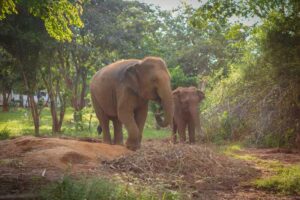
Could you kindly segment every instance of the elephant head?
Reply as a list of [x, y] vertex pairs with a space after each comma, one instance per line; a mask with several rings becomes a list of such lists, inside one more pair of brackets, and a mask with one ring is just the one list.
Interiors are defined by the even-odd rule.
[[182, 88], [180, 87], [173, 91], [173, 95], [175, 100], [175, 109], [181, 109], [181, 114], [185, 115], [183, 114], [189, 113], [189, 114], [197, 132], [199, 136], [201, 132], [200, 120], [199, 115], [199, 104], [205, 97], [204, 93], [195, 87]]
[[171, 86], [170, 83], [170, 76], [169, 72], [165, 63], [161, 58], [155, 57], [147, 57], [142, 60], [136, 61], [133, 65], [132, 63], [125, 69], [124, 78], [124, 82], [132, 91], [134, 93], [143, 99], [148, 100], [152, 100], [157, 102], [162, 105], [164, 113], [164, 120], [159, 120], [159, 126], [166, 127], [167, 125], [172, 123], [174, 111], [174, 106]]

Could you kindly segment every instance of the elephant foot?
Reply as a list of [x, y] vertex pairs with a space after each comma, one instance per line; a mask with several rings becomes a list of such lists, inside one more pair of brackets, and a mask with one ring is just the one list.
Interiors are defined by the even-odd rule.
[[103, 143], [108, 144], [112, 144], [111, 140], [107, 139], [103, 139]]
[[114, 145], [124, 145], [123, 141], [116, 141], [115, 140]]
[[184, 141], [180, 141], [176, 144], [181, 145], [186, 145], [188, 143]]
[[181, 144], [186, 144], [186, 140], [180, 139], [179, 142]]
[[195, 144], [196, 140], [195, 142], [195, 139], [191, 139], [190, 141], [189, 139], [189, 144]]
[[173, 134], [172, 139], [173, 144], [176, 144], [177, 142], [177, 138], [175, 134], [174, 136]]
[[199, 137], [198, 141], [201, 143], [205, 143], [206, 142], [206, 138], [204, 136], [200, 136], [202, 137]]
[[141, 147], [140, 143], [136, 144], [138, 143], [131, 143], [127, 141], [126, 143], [126, 147], [130, 150], [135, 151]]

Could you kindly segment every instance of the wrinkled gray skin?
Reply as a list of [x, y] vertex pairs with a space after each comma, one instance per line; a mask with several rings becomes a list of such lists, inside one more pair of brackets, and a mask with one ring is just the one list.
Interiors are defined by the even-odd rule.
[[176, 133], [178, 132], [180, 142], [186, 142], [186, 128], [188, 129], [189, 139], [190, 144], [195, 142], [195, 134], [200, 136], [201, 132], [201, 129], [199, 115], [199, 104], [205, 97], [204, 93], [195, 87], [189, 87], [187, 88], [183, 87], [179, 87], [173, 91], [174, 103], [175, 107], [173, 125], [173, 142], [175, 143], [177, 139]]
[[[148, 101], [153, 100], [161, 104], [164, 111], [164, 120], [160, 121], [160, 125], [164, 127], [172, 123], [174, 108], [171, 86], [170, 85], [170, 76], [166, 64], [161, 58], [155, 57], [147, 57], [142, 60], [133, 59], [127, 60], [122, 60], [109, 65], [103, 68], [96, 73], [92, 79], [90, 86], [92, 100], [95, 111], [103, 132], [103, 142], [110, 144], [123, 144], [122, 124], [124, 124], [128, 132], [128, 138], [126, 142], [127, 148], [134, 150], [139, 149], [148, 109]], [[114, 139], [112, 141], [109, 129], [109, 121], [113, 121], [114, 133]]]

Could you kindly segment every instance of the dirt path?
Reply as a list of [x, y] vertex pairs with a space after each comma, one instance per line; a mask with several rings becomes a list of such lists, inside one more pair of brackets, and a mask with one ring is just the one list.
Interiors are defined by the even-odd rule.
[[[300, 152], [295, 150], [290, 150], [275, 148], [264, 149], [250, 148], [235, 151], [235, 157], [239, 157], [251, 166], [257, 170], [261, 174], [256, 178], [260, 178], [262, 177], [266, 178], [274, 175], [274, 171], [264, 166], [262, 168], [262, 163], [277, 163], [284, 166], [288, 166], [298, 164], [300, 165]], [[239, 189], [238, 189], [231, 194], [226, 193], [220, 196], [225, 199], [229, 199], [230, 195], [234, 199], [267, 199], [271, 200], [275, 199], [292, 200], [300, 200], [300, 196], [295, 195], [291, 195], [287, 196], [286, 195], [274, 194], [274, 193], [256, 189], [250, 184], [241, 184]]]
[[[201, 145], [173, 145], [168, 140], [152, 141], [144, 141], [141, 149], [135, 152], [130, 151], [121, 146], [103, 144], [99, 142], [81, 141], [69, 139], [53, 138], [39, 138], [27, 136], [10, 140], [0, 141], [0, 200], [2, 195], [27, 194], [34, 194], [44, 185], [54, 180], [58, 180], [66, 174], [73, 176], [104, 177], [110, 177], [125, 184], [129, 183], [141, 187], [162, 188], [184, 192], [184, 199], [295, 199], [300, 198], [293, 196], [282, 196], [255, 189], [249, 182], [256, 178], [269, 175], [267, 170], [261, 169], [253, 162], [230, 158], [216, 152], [213, 146]], [[248, 155], [267, 160], [278, 160], [286, 164], [299, 163], [300, 155], [296, 152], [284, 152], [272, 149], [247, 149], [237, 152], [241, 156]]]

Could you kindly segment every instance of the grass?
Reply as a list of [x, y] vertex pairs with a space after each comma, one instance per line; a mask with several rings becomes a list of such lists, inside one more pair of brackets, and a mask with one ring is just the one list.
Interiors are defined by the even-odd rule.
[[293, 194], [300, 195], [300, 164], [295, 164], [285, 165], [279, 161], [275, 160], [264, 160], [248, 154], [239, 154], [240, 151], [242, 151], [242, 146], [235, 144], [233, 144], [220, 148], [223, 153], [228, 156], [254, 163], [257, 167], [265, 169], [273, 173], [274, 175], [267, 177], [262, 177], [257, 179], [252, 182], [253, 185], [258, 188], [267, 190], [274, 191], [281, 194]]
[[54, 200], [58, 199], [71, 200], [80, 200], [84, 199], [91, 200], [152, 200], [156, 199], [167, 200], [176, 200], [181, 198], [177, 192], [167, 191], [159, 194], [152, 191], [152, 192], [144, 188], [141, 192], [128, 185], [122, 186], [112, 182], [105, 179], [87, 179], [75, 180], [69, 177], [64, 177], [62, 181], [50, 184], [41, 190], [41, 195], [42, 199], [47, 200]]
[[9, 138], [11, 134], [10, 130], [6, 127], [5, 127], [1, 130], [0, 131], [0, 140], [4, 140]]
[[274, 191], [284, 194], [293, 194], [300, 195], [300, 166], [293, 165], [291, 166], [283, 167], [275, 170], [276, 174], [276, 175], [270, 177], [259, 179], [254, 181], [255, 186], [258, 188]]
[[[13, 111], [7, 112], [0, 112], [0, 140], [3, 135], [3, 139], [10, 137], [26, 135], [34, 135], [34, 129], [30, 111], [27, 109], [22, 109], [18, 109]], [[70, 136], [75, 137], [99, 137], [97, 133], [96, 129], [98, 125], [98, 121], [92, 109], [87, 109], [83, 110], [82, 123], [83, 130], [76, 130], [75, 125], [73, 118], [73, 111], [70, 107], [66, 111], [62, 127], [62, 135]], [[171, 135], [171, 131], [164, 129], [156, 130], [155, 125], [155, 120], [152, 114], [149, 112], [147, 119], [143, 135], [143, 139], [160, 139], [165, 138]], [[40, 135], [52, 135], [52, 125], [51, 116], [49, 108], [44, 108], [41, 114], [40, 127]], [[89, 129], [89, 122], [90, 115], [92, 115], [91, 126]], [[127, 134], [125, 129], [123, 127], [124, 133], [124, 138], [127, 138]], [[111, 135], [113, 131], [111, 127]]]
[[238, 159], [245, 160], [256, 160], [257, 158], [248, 154], [245, 154], [243, 155], [236, 153], [242, 151], [242, 148], [240, 144], [232, 144], [230, 145], [221, 147], [221, 152], [228, 156]]

